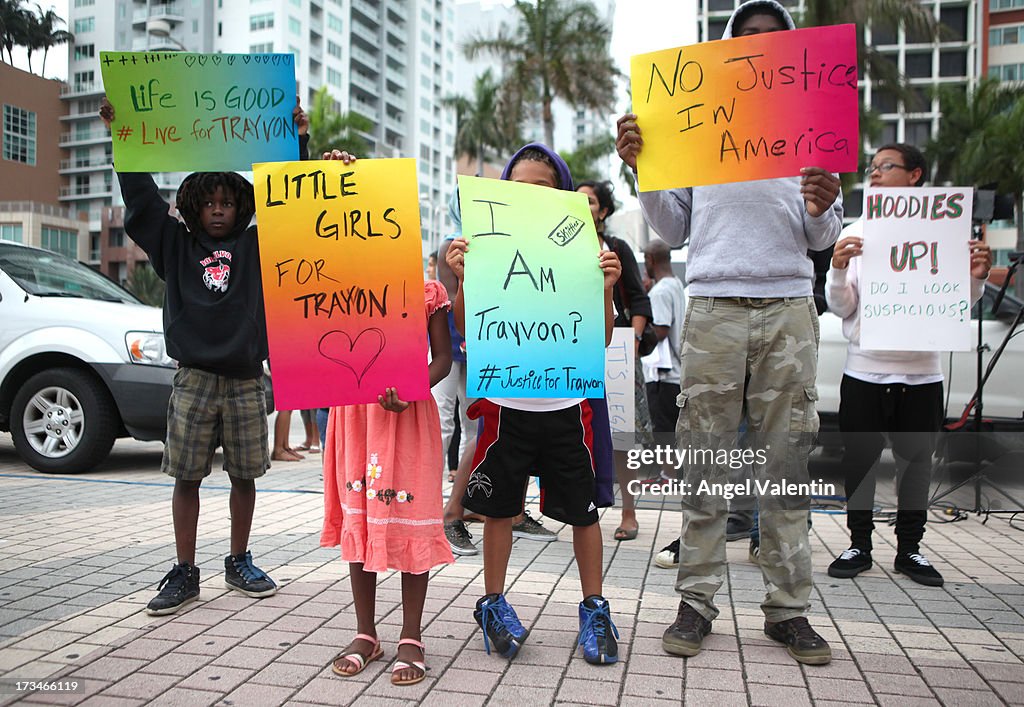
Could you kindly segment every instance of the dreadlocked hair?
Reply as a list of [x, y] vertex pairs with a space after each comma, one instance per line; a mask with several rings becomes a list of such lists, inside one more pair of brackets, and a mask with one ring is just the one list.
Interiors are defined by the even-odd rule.
[[197, 233], [202, 231], [200, 216], [202, 204], [219, 187], [233, 196], [237, 205], [236, 221], [232, 229], [234, 233], [247, 227], [255, 213], [255, 202], [253, 186], [246, 179], [233, 172], [198, 172], [187, 176], [178, 189], [176, 200], [176, 207], [190, 232]]

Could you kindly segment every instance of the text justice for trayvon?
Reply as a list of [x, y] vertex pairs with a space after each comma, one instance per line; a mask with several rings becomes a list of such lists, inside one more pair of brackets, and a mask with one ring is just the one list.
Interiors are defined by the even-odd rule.
[[[809, 66], [808, 49], [804, 48], [802, 66], [791, 64], [774, 67], [763, 54], [744, 55], [723, 59], [724, 64], [743, 62], [745, 69], [735, 84], [735, 89], [744, 95], [760, 88], [770, 92], [778, 87], [792, 86], [804, 93], [827, 86], [846, 87], [857, 91], [857, 66], [843, 63], [821, 62], [816, 69]], [[763, 136], [741, 138], [743, 148], [738, 147], [730, 126], [736, 114], [738, 100], [733, 96], [729, 105], [720, 105], [711, 111], [712, 124], [726, 126], [721, 135], [719, 159], [723, 163], [729, 156], [738, 162], [755, 157], [783, 157], [791, 152], [793, 156], [839, 152], [849, 154], [851, 147], [848, 140], [831, 131], [819, 132], [816, 136], [812, 127], [802, 130], [794, 139], [780, 136], [770, 142]], [[675, 97], [677, 90], [685, 94], [694, 94], [704, 85], [705, 75], [702, 65], [696, 60], [683, 61], [681, 49], [677, 54], [671, 73], [668, 65], [660, 67], [652, 62], [647, 97], [648, 104], [658, 82], [669, 97]], [[678, 131], [684, 133], [704, 125], [707, 117], [706, 103], [696, 103], [677, 111], [677, 115], [685, 115], [686, 125]]]

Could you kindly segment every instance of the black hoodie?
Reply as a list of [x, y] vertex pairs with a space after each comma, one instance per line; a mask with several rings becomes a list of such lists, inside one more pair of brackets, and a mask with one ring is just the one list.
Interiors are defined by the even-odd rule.
[[[248, 226], [253, 214], [239, 211], [235, 229], [227, 237], [216, 239], [201, 231], [193, 232], [169, 213], [168, 204], [160, 195], [152, 176], [147, 173], [117, 173], [126, 208], [125, 231], [147, 254], [156, 273], [167, 284], [163, 312], [164, 333], [168, 353], [183, 367], [191, 367], [232, 378], [260, 378], [268, 351], [258, 240], [255, 225]], [[307, 159], [308, 135], [300, 138], [300, 159]]]

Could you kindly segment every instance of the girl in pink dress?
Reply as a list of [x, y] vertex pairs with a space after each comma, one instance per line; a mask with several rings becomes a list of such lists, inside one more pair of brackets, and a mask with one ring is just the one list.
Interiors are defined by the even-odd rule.
[[[402, 401], [396, 388], [386, 388], [377, 405], [356, 405], [331, 408], [324, 452], [325, 515], [321, 547], [341, 546], [341, 557], [350, 563], [350, 579], [356, 607], [358, 633], [352, 643], [333, 661], [334, 673], [347, 677], [361, 672], [368, 663], [383, 656], [375, 625], [375, 591], [378, 572], [402, 571], [403, 625], [391, 681], [398, 686], [420, 683], [425, 675], [424, 650], [421, 638], [421, 620], [430, 568], [454, 561], [443, 530], [443, 502], [438, 460], [442, 457], [439, 413], [433, 398], [411, 402]], [[425, 302], [431, 353], [429, 376], [431, 387], [448, 375], [451, 363], [451, 347], [447, 319], [450, 303], [445, 288], [437, 281], [425, 282]]]

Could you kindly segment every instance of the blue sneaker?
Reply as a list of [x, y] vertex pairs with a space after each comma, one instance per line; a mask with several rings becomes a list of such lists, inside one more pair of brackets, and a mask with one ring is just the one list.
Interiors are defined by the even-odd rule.
[[474, 618], [483, 631], [485, 649], [490, 655], [492, 645], [499, 654], [507, 658], [514, 658], [530, 632], [522, 626], [514, 610], [508, 603], [502, 594], [488, 594], [477, 601]]
[[611, 619], [608, 601], [599, 595], [592, 595], [579, 604], [580, 629], [578, 639], [578, 645], [583, 647], [585, 661], [592, 664], [612, 664], [618, 661], [618, 653], [616, 640], [619, 636], [617, 629]]

